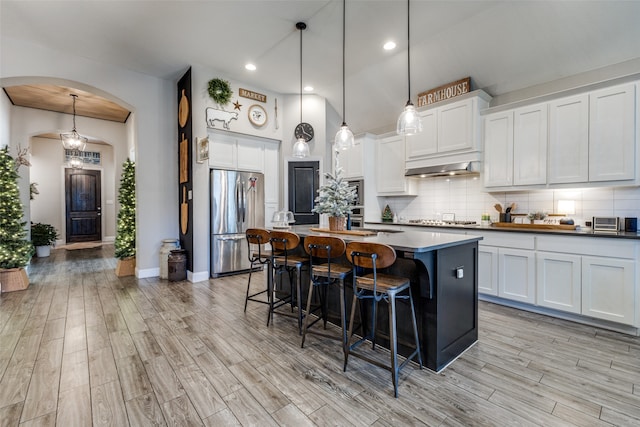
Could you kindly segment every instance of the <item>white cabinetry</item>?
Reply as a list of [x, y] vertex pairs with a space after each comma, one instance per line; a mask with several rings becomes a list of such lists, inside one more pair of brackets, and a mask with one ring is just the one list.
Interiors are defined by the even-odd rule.
[[589, 144], [589, 181], [597, 181], [631, 180], [635, 179], [636, 141], [635, 84], [627, 84], [597, 91], [590, 93]]
[[271, 143], [265, 142], [264, 147], [264, 163], [265, 193], [265, 226], [271, 226], [271, 221], [273, 217], [273, 214], [279, 210], [280, 179], [279, 168], [280, 161], [279, 158], [279, 143]]
[[391, 135], [382, 138], [377, 141], [376, 165], [377, 175], [377, 193], [382, 196], [387, 195], [416, 195], [416, 186], [414, 180], [405, 178], [405, 142], [403, 137], [398, 135]]
[[513, 161], [513, 185], [533, 185], [546, 183], [547, 163], [547, 104], [539, 104], [532, 106], [516, 109], [514, 113]]
[[625, 324], [634, 324], [636, 294], [635, 277], [635, 262], [631, 260], [585, 256], [582, 259], [582, 273], [583, 277], [582, 292], [582, 314], [597, 318]]
[[361, 136], [354, 139], [354, 145], [348, 149], [339, 152], [339, 161], [340, 165], [343, 169], [343, 177], [349, 179], [359, 179], [363, 177], [363, 144], [366, 140], [366, 137]]
[[248, 139], [241, 139], [234, 136], [219, 134], [214, 135], [209, 137], [210, 143], [209, 166], [213, 168], [257, 172], [264, 172], [264, 142]]
[[[463, 153], [479, 153], [481, 146], [479, 111], [487, 107], [490, 98], [484, 91], [474, 91], [463, 99], [438, 103], [430, 108], [419, 111], [422, 120], [423, 130], [420, 134], [406, 137], [406, 153], [407, 167], [417, 167], [412, 162], [428, 159], [437, 158], [441, 159]], [[447, 159], [443, 161], [455, 161], [455, 159]], [[419, 166], [431, 166], [425, 164]]]
[[575, 183], [587, 182], [589, 178], [589, 100], [588, 93], [576, 96], [556, 100], [549, 103], [549, 147], [548, 184]]
[[484, 125], [484, 181], [485, 187], [496, 187], [509, 186], [513, 185], [513, 111], [506, 111], [485, 116]]
[[578, 314], [581, 314], [581, 286], [582, 282], [581, 273], [581, 257], [577, 255], [556, 253], [539, 251], [536, 255], [537, 283], [537, 305]]
[[505, 248], [499, 248], [498, 253], [498, 267], [499, 271], [498, 276], [498, 296], [516, 301], [534, 304], [536, 295], [535, 292], [535, 257], [533, 252], [529, 250]]
[[498, 248], [479, 245], [478, 254], [478, 292], [484, 294], [496, 296], [498, 295]]

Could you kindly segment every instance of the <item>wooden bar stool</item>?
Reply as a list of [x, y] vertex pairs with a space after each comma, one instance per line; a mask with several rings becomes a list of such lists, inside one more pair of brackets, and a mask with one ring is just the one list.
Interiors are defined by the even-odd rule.
[[[351, 272], [351, 267], [339, 264], [337, 259], [344, 255], [346, 247], [344, 240], [338, 237], [318, 236], [307, 236], [304, 241], [304, 247], [309, 257], [309, 263], [311, 274], [302, 336], [301, 347], [304, 347], [305, 340], [307, 332], [330, 338], [342, 340], [343, 352], [346, 344], [346, 319], [344, 285], [344, 280]], [[328, 314], [327, 303], [327, 287], [339, 284], [340, 311], [342, 332], [342, 336], [340, 337], [316, 330], [309, 330], [309, 328], [322, 319], [326, 331]], [[312, 297], [317, 287], [320, 303], [313, 311], [320, 310], [320, 316], [311, 322], [310, 318]]]
[[[353, 288], [354, 294], [352, 303], [347, 344], [345, 348], [344, 371], [346, 371], [349, 355], [351, 354], [368, 362], [391, 371], [395, 397], [398, 398], [398, 378], [400, 370], [411, 360], [416, 357], [422, 370], [422, 361], [415, 312], [409, 279], [377, 272], [379, 269], [383, 269], [393, 264], [397, 258], [394, 248], [384, 244], [363, 242], [350, 242], [347, 246], [346, 251], [347, 259], [353, 264]], [[390, 366], [359, 352], [352, 351], [369, 338], [372, 342], [372, 349], [375, 349], [375, 342], [377, 307], [379, 300], [388, 302], [389, 318], [389, 336], [391, 359]], [[397, 352], [396, 299], [408, 299], [411, 310], [415, 342], [415, 350], [399, 366]], [[370, 300], [372, 305], [371, 320], [371, 325], [368, 336], [363, 332], [363, 337], [352, 344], [350, 343], [353, 333], [353, 323], [357, 300]], [[357, 275], [358, 269], [364, 269], [365, 274]]]
[[245, 231], [248, 248], [248, 256], [250, 263], [250, 267], [247, 285], [244, 309], [244, 312], [246, 312], [248, 300], [265, 304], [269, 304], [268, 300], [255, 298], [259, 295], [268, 293], [268, 287], [262, 290], [252, 294], [250, 294], [250, 289], [252, 273], [256, 265], [261, 265], [263, 266], [269, 263], [271, 258], [271, 252], [267, 250], [265, 245], [269, 243], [270, 234], [269, 230], [258, 228], [250, 228]]
[[[271, 246], [272, 255], [270, 263], [272, 273], [269, 278], [269, 314], [267, 322], [267, 327], [273, 319], [273, 313], [288, 315], [282, 312], [275, 312], [276, 309], [286, 304], [290, 303], [292, 313], [297, 303], [297, 314], [298, 324], [299, 334], [302, 334], [302, 326], [303, 314], [300, 302], [301, 298], [301, 271], [304, 266], [308, 266], [309, 262], [308, 257], [304, 256], [299, 256], [292, 253], [298, 246], [301, 238], [295, 233], [287, 231], [274, 231], [270, 231], [270, 237], [269, 241]], [[286, 273], [289, 279], [290, 289], [288, 293], [281, 289], [277, 289], [278, 284], [282, 285], [282, 275]]]

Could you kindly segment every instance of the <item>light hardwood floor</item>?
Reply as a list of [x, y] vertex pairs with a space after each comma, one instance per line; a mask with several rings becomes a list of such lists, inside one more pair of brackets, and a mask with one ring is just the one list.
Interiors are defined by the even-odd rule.
[[[480, 341], [440, 374], [408, 366], [401, 376], [398, 399], [394, 399], [389, 373], [354, 358], [345, 374], [342, 370], [342, 356], [337, 342], [310, 334], [302, 350], [294, 319], [277, 316], [273, 325], [266, 328], [266, 306], [251, 302], [246, 315], [243, 310], [246, 274], [196, 283], [115, 277], [113, 246], [75, 251], [55, 249], [50, 257], [33, 261], [30, 288], [0, 296], [0, 426], [179, 425], [252, 425], [457, 426], [570, 425], [585, 426], [640, 425], [640, 342], [638, 338], [480, 302]], [[264, 279], [258, 273], [256, 283]]]

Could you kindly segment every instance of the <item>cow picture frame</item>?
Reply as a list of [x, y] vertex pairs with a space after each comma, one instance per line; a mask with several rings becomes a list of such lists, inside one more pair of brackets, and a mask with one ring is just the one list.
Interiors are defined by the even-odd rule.
[[203, 163], [204, 161], [209, 159], [209, 138], [207, 137], [202, 138], [196, 137], [196, 150], [197, 154], [196, 159], [197, 163]]
[[267, 121], [267, 113], [265, 109], [261, 105], [255, 104], [249, 107], [248, 112], [248, 117], [251, 123], [256, 126], [260, 127], [265, 125]]

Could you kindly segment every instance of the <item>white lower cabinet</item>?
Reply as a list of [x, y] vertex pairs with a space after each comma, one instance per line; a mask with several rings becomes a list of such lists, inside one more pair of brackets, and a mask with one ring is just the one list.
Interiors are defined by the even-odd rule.
[[636, 293], [635, 264], [634, 260], [599, 257], [586, 256], [582, 258], [582, 314], [597, 318], [625, 324], [634, 324]]
[[581, 257], [578, 255], [547, 252], [538, 251], [536, 255], [537, 285], [537, 305], [573, 313], [580, 314], [582, 309], [581, 304], [582, 285], [581, 270]]
[[498, 248], [479, 245], [478, 256], [478, 292], [484, 294], [496, 296], [498, 295]]
[[498, 296], [509, 299], [521, 302], [534, 304], [536, 295], [535, 290], [535, 256], [533, 251], [521, 249], [499, 248], [498, 253]]

